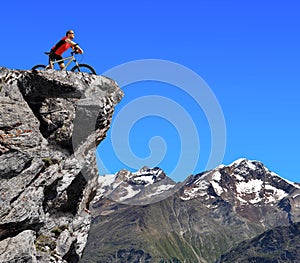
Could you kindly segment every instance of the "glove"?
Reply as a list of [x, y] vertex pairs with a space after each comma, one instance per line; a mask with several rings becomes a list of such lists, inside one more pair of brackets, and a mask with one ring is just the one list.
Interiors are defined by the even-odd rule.
[[76, 54], [80, 53], [78, 51], [78, 47], [77, 49], [78, 44], [75, 44], [73, 48], [74, 48], [75, 54]]

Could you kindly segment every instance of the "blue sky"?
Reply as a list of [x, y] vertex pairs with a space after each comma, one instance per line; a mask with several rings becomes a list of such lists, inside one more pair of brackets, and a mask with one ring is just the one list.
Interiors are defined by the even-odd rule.
[[[156, 1], [115, 1], [73, 1], [69, 2], [53, 1], [49, 3], [37, 1], [6, 1], [1, 4], [1, 21], [0, 65], [17, 69], [30, 69], [33, 65], [47, 62], [43, 52], [49, 50], [71, 27], [76, 33], [75, 39], [85, 51], [82, 62], [93, 65], [98, 74], [106, 73], [115, 67], [138, 60], [158, 59], [171, 62], [184, 67], [201, 77], [214, 95], [222, 111], [226, 127], [226, 145], [222, 163], [228, 164], [241, 157], [259, 160], [265, 164], [269, 169], [290, 180], [300, 182], [299, 166], [300, 160], [300, 125], [299, 121], [300, 105], [300, 31], [299, 4], [296, 0], [290, 1], [239, 1], [235, 0], [221, 1]], [[199, 158], [194, 168], [188, 169], [183, 177], [191, 173], [198, 173], [206, 169], [211, 149], [211, 133], [209, 119], [199, 104], [179, 88], [169, 83], [164, 83], [151, 79], [122, 86], [126, 96], [116, 108], [115, 119], [124, 110], [125, 105], [132, 105], [133, 101], [146, 97], [164, 97], [184, 108], [194, 122], [197, 130], [201, 149]], [[149, 111], [149, 116], [142, 118], [133, 124], [127, 141], [137, 158], [148, 160], [147, 156], [151, 155], [148, 144], [152, 137], [159, 136], [165, 140], [153, 141], [153, 150], [159, 151], [165, 147], [166, 151], [165, 157], [157, 164], [171, 175], [181, 156], [180, 132], [173, 122]], [[99, 147], [98, 154], [107, 169], [113, 173], [123, 168], [136, 169], [123, 163], [112, 148], [111, 129], [106, 139]], [[187, 168], [194, 152], [187, 153]], [[191, 134], [191, 148], [198, 143]], [[158, 109], [162, 104], [152, 106]], [[174, 117], [179, 116], [175, 110]], [[135, 110], [142, 112], [143, 108]]]

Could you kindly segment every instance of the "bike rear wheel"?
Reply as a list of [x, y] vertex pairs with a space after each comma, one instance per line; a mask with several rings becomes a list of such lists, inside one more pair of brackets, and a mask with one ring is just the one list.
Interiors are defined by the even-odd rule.
[[77, 65], [72, 68], [71, 71], [74, 72], [82, 72], [92, 74], [96, 74], [96, 72], [93, 67], [89, 66], [91, 65], [83, 64], [78, 64], [78, 67]]
[[46, 67], [46, 65], [45, 65], [39, 64], [41, 65], [37, 65], [32, 68], [32, 70], [44, 70]]

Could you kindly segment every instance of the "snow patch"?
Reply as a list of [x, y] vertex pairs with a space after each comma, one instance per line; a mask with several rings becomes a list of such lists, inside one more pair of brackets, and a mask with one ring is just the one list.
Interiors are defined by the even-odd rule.
[[208, 188], [210, 184], [210, 183], [204, 180], [198, 180], [196, 184], [198, 186], [197, 189], [204, 190], [208, 189]]
[[238, 174], [234, 174], [235, 178], [239, 181], [244, 181], [244, 177], [243, 177]]
[[237, 198], [240, 202], [245, 203], [247, 203], [247, 201], [238, 196], [237, 197]]
[[211, 181], [211, 183], [217, 195], [219, 195], [219, 196], [224, 192], [222, 187], [216, 182], [215, 181]]
[[236, 184], [236, 189], [238, 193], [244, 194], [255, 193], [260, 191], [262, 187], [263, 181], [258, 179], [252, 179], [247, 182], [240, 182]]
[[157, 195], [163, 193], [163, 192], [168, 190], [174, 187], [176, 185], [172, 185], [168, 184], [170, 185], [161, 185], [156, 188], [154, 193], [149, 194], [148, 196], [151, 197], [155, 195]]
[[127, 199], [131, 198], [138, 194], [140, 192], [139, 188], [138, 190], [134, 190], [132, 186], [130, 185], [125, 188], [123, 189], [127, 191], [127, 195], [125, 196], [120, 197], [119, 200], [119, 201], [123, 201]]
[[257, 193], [256, 194], [256, 195], [254, 199], [250, 200], [249, 199], [249, 203], [254, 204], [258, 203], [262, 200], [261, 199]]
[[270, 185], [266, 185], [265, 188], [267, 190], [269, 190], [273, 192], [272, 195], [267, 197], [269, 203], [271, 202], [275, 202], [282, 199], [288, 195], [288, 193], [287, 193], [283, 190], [282, 189], [278, 189]]
[[152, 184], [156, 181], [155, 180], [153, 175], [148, 176], [150, 175], [146, 176], [148, 175], [142, 175], [144, 176], [133, 177], [132, 179], [137, 182], [144, 182], [148, 184]]
[[210, 183], [204, 180], [197, 180], [197, 186], [189, 189], [184, 190], [183, 196], [181, 196], [181, 199], [184, 200], [190, 200], [197, 197], [202, 196], [200, 197], [207, 196], [207, 190], [210, 184]]
[[213, 174], [212, 179], [215, 181], [220, 181], [221, 179], [221, 173], [218, 171], [217, 171]]
[[[114, 184], [116, 177], [116, 175], [112, 174], [106, 174], [106, 175], [98, 177], [98, 182], [99, 186], [98, 186], [96, 195], [94, 198], [93, 202], [95, 202], [99, 200], [99, 199], [103, 197], [104, 193], [109, 192], [112, 190], [113, 190], [112, 188], [116, 188], [119, 184]], [[107, 191], [107, 188], [111, 188], [110, 190], [110, 191]]]
[[223, 164], [222, 164], [218, 166], [217, 165], [216, 170], [219, 170], [225, 167], [227, 167]]
[[106, 187], [104, 186], [108, 186], [110, 185], [115, 181], [116, 175], [112, 174], [107, 174], [103, 176], [99, 176], [98, 178], [98, 182], [101, 186]]
[[256, 165], [252, 162], [254, 161], [247, 161], [247, 164], [250, 169], [255, 170], [257, 169]]

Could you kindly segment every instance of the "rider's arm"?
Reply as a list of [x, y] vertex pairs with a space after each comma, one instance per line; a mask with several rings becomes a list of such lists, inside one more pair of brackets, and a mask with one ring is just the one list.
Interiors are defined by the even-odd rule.
[[83, 50], [79, 47], [79, 45], [69, 39], [64, 40], [72, 45], [72, 49], [75, 50], [75, 48], [77, 52], [81, 54], [83, 54]]
[[73, 46], [73, 49], [77, 50], [75, 51], [81, 54], [83, 54], [83, 51], [78, 44], [75, 44], [75, 46]]

